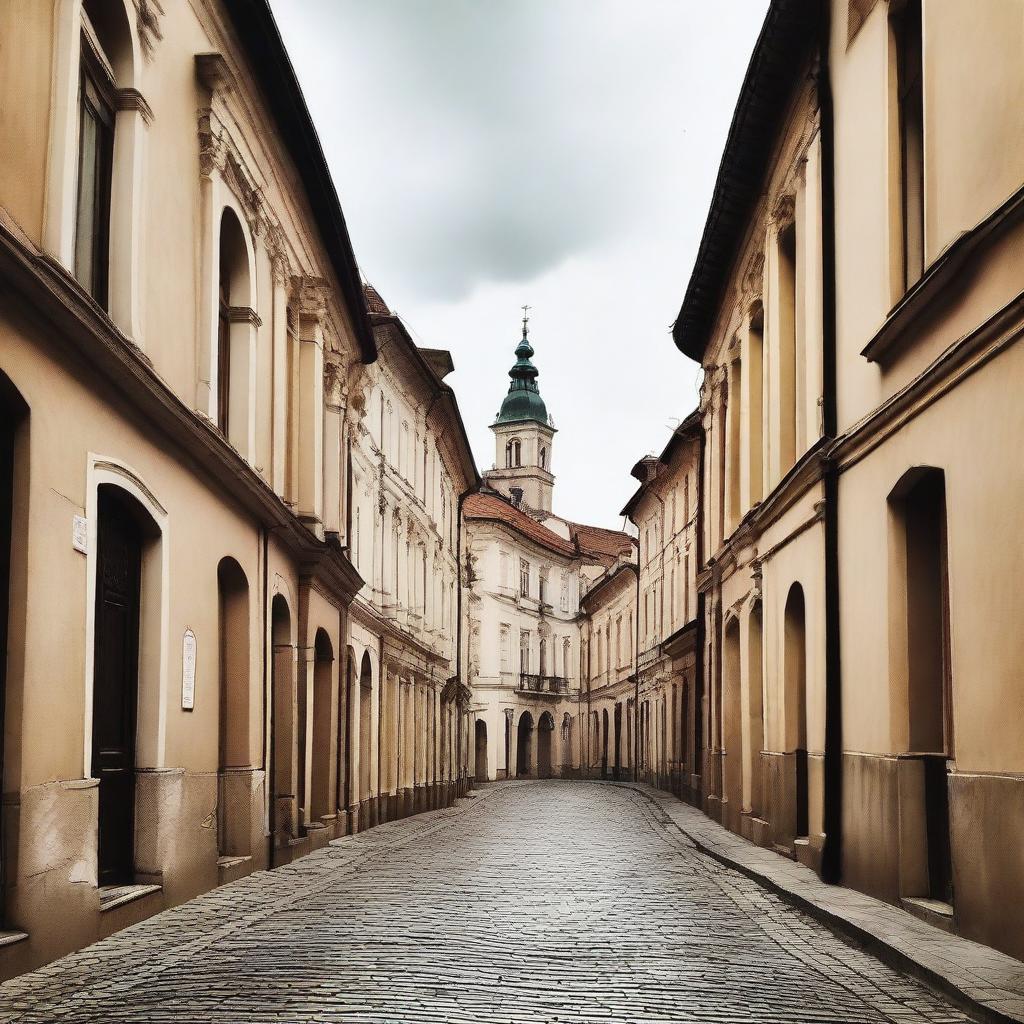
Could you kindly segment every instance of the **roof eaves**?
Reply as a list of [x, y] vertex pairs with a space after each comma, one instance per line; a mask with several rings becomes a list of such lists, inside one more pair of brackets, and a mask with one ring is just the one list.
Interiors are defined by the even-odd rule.
[[251, 70], [260, 84], [264, 100], [274, 119], [276, 130], [298, 171], [316, 224], [348, 307], [363, 363], [372, 363], [378, 355], [369, 320], [357, 263], [339, 198], [299, 83], [267, 0], [225, 0], [225, 6], [237, 36], [247, 54]]
[[737, 102], [720, 165], [705, 226], [682, 305], [672, 328], [673, 341], [684, 354], [701, 361], [737, 250], [750, 215], [760, 193], [788, 97], [803, 72], [802, 54], [815, 36], [823, 5], [819, 0], [772, 0], [750, 60]]

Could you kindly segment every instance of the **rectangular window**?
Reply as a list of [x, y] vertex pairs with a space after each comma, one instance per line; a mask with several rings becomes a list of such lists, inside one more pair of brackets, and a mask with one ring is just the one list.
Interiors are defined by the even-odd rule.
[[509, 552], [501, 551], [499, 556], [500, 566], [500, 583], [503, 588], [511, 588], [511, 569]]
[[909, 289], [922, 275], [924, 262], [924, 146], [922, 31], [922, 0], [905, 0], [900, 10], [894, 15], [892, 23], [896, 50], [900, 141], [903, 281], [905, 289]]
[[542, 604], [546, 603], [547, 595], [547, 570], [541, 570], [539, 574], [539, 602]]
[[561, 586], [560, 607], [562, 612], [568, 612], [569, 608], [569, 597], [568, 590], [569, 586], [567, 574], [562, 573]]
[[510, 670], [510, 625], [504, 623], [500, 625], [499, 643], [500, 649], [500, 666], [502, 671], [506, 671]]
[[530, 636], [528, 631], [520, 631], [520, 673], [527, 674], [530, 670]]
[[530, 566], [528, 560], [520, 559], [520, 593], [522, 597], [530, 597]]
[[79, 155], [75, 250], [75, 275], [78, 281], [101, 306], [107, 306], [108, 293], [109, 233], [114, 131], [114, 84], [112, 76], [97, 44], [88, 31], [82, 37], [80, 94], [79, 99]]

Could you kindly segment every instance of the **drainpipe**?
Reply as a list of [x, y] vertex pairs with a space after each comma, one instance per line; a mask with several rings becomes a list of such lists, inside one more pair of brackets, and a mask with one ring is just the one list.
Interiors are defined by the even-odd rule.
[[[841, 878], [843, 771], [842, 698], [840, 644], [839, 526], [838, 509], [839, 490], [838, 467], [829, 453], [824, 464], [825, 629], [826, 647], [825, 658], [824, 829], [825, 834], [821, 870], [823, 880], [834, 883]], [[826, 439], [834, 439], [837, 431], [837, 369], [835, 271], [835, 176], [834, 119], [830, 75], [830, 4], [824, 4], [820, 23], [818, 91], [820, 118], [822, 169], [822, 250], [823, 431]]]
[[[463, 581], [462, 548], [463, 520], [463, 508], [465, 499], [477, 490], [477, 485], [472, 485], [460, 493], [457, 504], [456, 541], [456, 564], [457, 572], [456, 605], [457, 614], [456, 629], [456, 668], [455, 677], [462, 684], [463, 611], [462, 606]], [[457, 715], [456, 754], [457, 761], [461, 761], [462, 735], [462, 725], [461, 716]], [[458, 784], [458, 775], [461, 765], [456, 763], [455, 767], [456, 789]], [[456, 710], [459, 705], [456, 700]]]
[[260, 527], [260, 541], [262, 553], [262, 638], [261, 642], [264, 686], [264, 709], [262, 725], [262, 768], [264, 772], [264, 790], [266, 802], [266, 820], [268, 835], [268, 867], [273, 865], [274, 826], [273, 815], [273, 808], [275, 780], [271, 777], [273, 764], [272, 745], [274, 741], [273, 724], [273, 700], [271, 670], [268, 657], [269, 603], [268, 589], [269, 585], [268, 560], [269, 534], [265, 526]]

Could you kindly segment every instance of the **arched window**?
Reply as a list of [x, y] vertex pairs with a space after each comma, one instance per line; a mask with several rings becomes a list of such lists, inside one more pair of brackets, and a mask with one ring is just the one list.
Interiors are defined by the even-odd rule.
[[251, 852], [248, 825], [251, 809], [248, 789], [239, 784], [246, 778], [240, 772], [252, 763], [249, 747], [249, 689], [250, 657], [249, 628], [249, 586], [241, 566], [232, 557], [224, 557], [219, 564], [217, 571], [219, 610], [219, 708], [218, 851], [221, 856], [247, 856]]
[[506, 459], [505, 464], [506, 468], [512, 468], [513, 464], [513, 442], [510, 440], [506, 445]]
[[217, 359], [217, 424], [219, 429], [242, 455], [251, 458], [255, 437], [255, 420], [250, 380], [255, 358], [255, 329], [258, 321], [252, 307], [251, 282], [247, 244], [241, 223], [233, 210], [227, 208], [222, 212], [219, 240]]
[[512, 465], [515, 467], [521, 467], [521, 443], [519, 439], [514, 439], [511, 441], [512, 451]]
[[541, 447], [540, 452], [540, 456], [539, 463], [541, 468], [544, 469], [546, 468], [547, 454], [546, 447]]

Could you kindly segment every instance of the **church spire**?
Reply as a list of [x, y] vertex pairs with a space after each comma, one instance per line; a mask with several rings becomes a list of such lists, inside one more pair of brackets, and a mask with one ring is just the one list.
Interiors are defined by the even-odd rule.
[[537, 382], [538, 371], [531, 360], [535, 353], [528, 336], [528, 305], [523, 305], [522, 337], [515, 351], [516, 361], [509, 373], [511, 381], [508, 391], [495, 422], [502, 423], [533, 421], [548, 425], [549, 420], [545, 404], [539, 393]]

